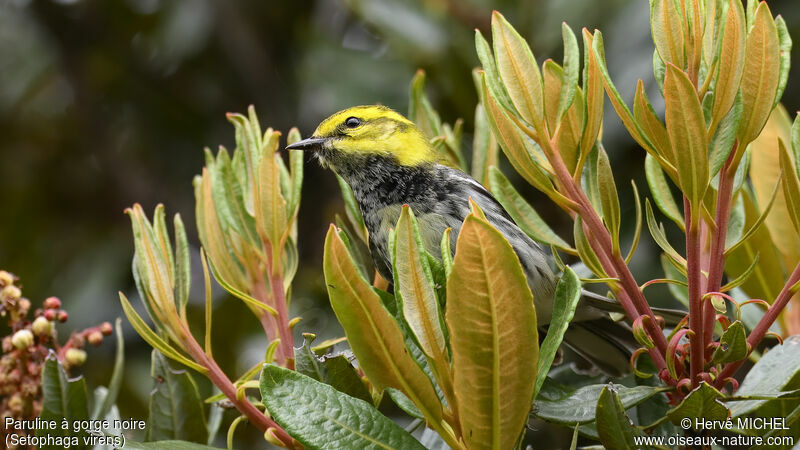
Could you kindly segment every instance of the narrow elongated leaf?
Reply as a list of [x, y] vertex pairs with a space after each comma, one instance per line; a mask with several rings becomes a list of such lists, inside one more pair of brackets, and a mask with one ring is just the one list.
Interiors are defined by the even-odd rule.
[[562, 39], [564, 44], [563, 75], [563, 80], [562, 87], [558, 104], [558, 116], [560, 120], [572, 104], [577, 88], [580, 65], [578, 45], [576, 37], [571, 28], [564, 22], [562, 22]]
[[473, 140], [473, 147], [471, 176], [485, 186], [489, 186], [489, 168], [498, 165], [498, 147], [497, 140], [491, 132], [486, 112], [482, 104], [477, 104], [475, 111], [475, 126]]
[[360, 367], [378, 390], [391, 387], [401, 391], [432, 421], [440, 422], [442, 415], [442, 406], [428, 377], [408, 353], [401, 330], [369, 283], [363, 278], [355, 267], [344, 242], [332, 225], [325, 240], [324, 271], [331, 305], [348, 338], [349, 343], [359, 362]]
[[459, 234], [452, 272], [447, 281], [447, 293], [448, 305], [446, 319], [451, 338], [455, 395], [459, 406], [458, 413], [464, 439], [469, 448], [487, 448], [500, 449], [513, 447], [524, 426], [531, 404], [536, 379], [538, 346], [536, 319], [532, 296], [517, 255], [501, 233], [474, 212], [467, 216]]
[[120, 292], [119, 294], [121, 301], [123, 311], [136, 332], [152, 347], [158, 350], [166, 356], [201, 373], [205, 373], [208, 369], [190, 360], [172, 347], [163, 339], [150, 329], [141, 317], [136, 312], [124, 294]]
[[443, 135], [441, 119], [432, 106], [426, 95], [424, 90], [425, 82], [425, 72], [419, 69], [412, 80], [410, 88], [409, 105], [409, 111], [408, 118], [414, 122], [428, 139], [431, 139]]
[[597, 60], [600, 72], [606, 92], [617, 114], [634, 140], [649, 154], [656, 158], [661, 166], [669, 173], [672, 178], [677, 179], [677, 173], [673, 165], [663, 158], [659, 153], [656, 147], [639, 126], [633, 115], [616, 88], [611, 79], [606, 65], [604, 53], [604, 47], [602, 35], [599, 31], [595, 31], [592, 43], [592, 50]]
[[600, 148], [598, 149], [597, 172], [597, 180], [603, 214], [603, 220], [608, 228], [612, 239], [613, 251], [618, 255], [620, 250], [619, 243], [620, 222], [621, 220], [619, 200], [613, 175], [608, 157], [605, 151]]
[[124, 341], [121, 326], [121, 318], [117, 318], [115, 322], [116, 353], [111, 377], [109, 381], [108, 388], [101, 400], [95, 403], [91, 416], [94, 420], [104, 418], [115, 404], [119, 391], [123, 377], [125, 362]]
[[779, 38], [780, 60], [780, 65], [779, 80], [773, 105], [773, 107], [779, 103], [785, 89], [787, 83], [791, 61], [792, 40], [784, 19], [780, 16], [776, 16], [775, 23]]
[[756, 10], [754, 22], [747, 36], [746, 49], [741, 87], [743, 103], [743, 117], [737, 135], [740, 146], [744, 146], [756, 138], [765, 124], [774, 105], [781, 74], [780, 70], [781, 64], [780, 43], [777, 29], [770, 10], [765, 2], [761, 2]]
[[783, 181], [782, 186], [788, 214], [797, 232], [800, 233], [800, 182], [797, 174], [794, 170], [794, 165], [791, 160], [789, 153], [785, 147], [783, 141], [779, 141], [780, 155], [780, 167], [784, 174], [782, 178]]
[[657, 116], [644, 90], [644, 84], [640, 78], [637, 83], [634, 101], [634, 116], [643, 133], [645, 133], [654, 146], [657, 153], [665, 160], [673, 164], [675, 163], [675, 158], [665, 126]]
[[569, 201], [556, 191], [550, 179], [544, 170], [548, 170], [549, 166], [541, 167], [542, 161], [534, 162], [532, 155], [528, 152], [521, 132], [496, 102], [489, 92], [487, 85], [484, 82], [484, 97], [486, 101], [488, 118], [494, 135], [514, 169], [529, 183], [547, 195], [557, 204], [565, 209]]
[[586, 66], [584, 76], [585, 87], [584, 91], [585, 101], [585, 121], [581, 140], [580, 151], [580, 156], [586, 155], [593, 147], [597, 139], [602, 125], [603, 103], [604, 98], [603, 91], [603, 85], [597, 55], [591, 50], [593, 45], [593, 38], [591, 34], [588, 30], [584, 29], [583, 33], [585, 57], [585, 62]]
[[609, 385], [602, 388], [596, 407], [596, 422], [598, 434], [602, 443], [608, 448], [619, 449], [633, 449], [638, 448], [633, 438], [637, 433], [627, 415], [615, 387]]
[[175, 242], [175, 246], [176, 250], [175, 257], [176, 262], [175, 297], [178, 302], [181, 317], [186, 318], [186, 306], [188, 302], [191, 283], [191, 261], [188, 242], [184, 225], [179, 214], [176, 214], [174, 218]]
[[662, 224], [657, 223], [649, 202], [650, 201], [646, 199], [645, 205], [647, 225], [652, 237], [659, 247], [670, 257], [685, 267], [686, 263], [685, 259], [675, 250], [669, 242], [664, 231]]
[[[263, 145], [263, 153], [258, 171], [258, 202], [256, 210], [256, 224], [262, 234], [262, 238], [268, 239], [271, 244], [275, 261], [277, 261], [287, 220], [286, 209], [286, 202], [283, 196], [280, 181], [280, 167], [277, 159], [281, 158], [276, 152], [280, 133], [273, 131]], [[279, 264], [273, 264], [273, 270], [279, 270]]]
[[546, 124], [550, 134], [554, 136], [561, 117], [558, 108], [563, 85], [564, 71], [559, 65], [549, 58], [543, 63], [542, 72], [543, 81], [544, 107]]
[[204, 404], [200, 396], [196, 385], [190, 374], [185, 371], [176, 371], [170, 368], [165, 357], [156, 350], [152, 350], [151, 373], [155, 383], [154, 389], [150, 395], [149, 404], [149, 413], [147, 433], [149, 441], [170, 439], [187, 440], [197, 442], [206, 442], [208, 434], [205, 421]]
[[311, 449], [346, 448], [406, 449], [425, 449], [411, 435], [382, 414], [370, 404], [342, 393], [325, 384], [293, 371], [273, 365], [265, 365], [261, 374], [260, 385], [262, 400], [273, 419], [306, 448]]
[[575, 245], [579, 256], [584, 264], [599, 278], [606, 278], [607, 275], [595, 252], [592, 248], [588, 239], [585, 233], [582, 220], [578, 217], [574, 223], [573, 230]]
[[[41, 378], [43, 399], [42, 400], [42, 408], [39, 418], [43, 421], [54, 421], [60, 425], [53, 430], [42, 428], [37, 429], [35, 434], [39, 437], [74, 436], [80, 438], [86, 435], [85, 431], [74, 432], [73, 425], [76, 421], [89, 420], [89, 415], [87, 403], [88, 395], [84, 378], [80, 377], [70, 379], [65, 369], [57, 359], [55, 353], [51, 351], [45, 362]], [[38, 448], [47, 449], [61, 449], [61, 445], [43, 445]], [[70, 425], [65, 428], [60, 427], [61, 420], [67, 420]]]
[[704, 196], [709, 180], [709, 176], [705, 122], [701, 106], [692, 83], [684, 72], [674, 65], [667, 64], [664, 88], [666, 116], [666, 128], [670, 137], [681, 190], [689, 199], [692, 207], [693, 217], [698, 217]]
[[418, 345], [429, 359], [440, 385], [445, 391], [447, 398], [452, 399], [452, 392], [449, 359], [444, 334], [442, 329], [443, 319], [434, 287], [435, 284], [416, 218], [408, 205], [404, 205], [394, 233], [393, 257], [392, 264], [395, 281], [395, 295], [401, 308], [402, 315]]
[[[558, 395], [545, 397], [548, 385], [546, 383], [535, 403], [534, 414], [541, 418], [563, 424], [587, 423], [595, 420], [596, 411], [595, 407], [603, 390], [608, 385], [600, 384], [585, 386], [573, 391], [562, 392]], [[630, 388], [622, 386], [615, 386], [624, 408], [628, 409], [641, 403], [659, 393], [669, 389], [668, 388], [649, 386], [638, 386]]]
[[739, 124], [742, 117], [742, 104], [741, 95], [736, 95], [734, 103], [728, 112], [722, 119], [713, 136], [709, 144], [710, 176], [713, 177], [718, 173], [730, 155], [734, 145]]
[[[485, 82], [489, 90], [501, 106], [508, 111], [513, 111], [514, 108], [500, 77], [494, 58], [492, 54], [492, 49], [479, 30], [475, 29], [475, 45], [477, 54], [483, 71], [485, 75]], [[480, 99], [485, 103], [485, 96]]]
[[540, 136], [544, 137], [544, 128], [542, 77], [532, 51], [526, 42], [499, 12], [495, 11], [492, 16], [492, 30], [494, 53], [499, 75], [508, 92], [512, 102], [523, 119], [534, 126]]
[[745, 58], [746, 38], [744, 9], [740, 0], [728, 0], [727, 14], [725, 18], [718, 63], [718, 73], [716, 77], [712, 113], [711, 130], [715, 130], [716, 126], [729, 112], [734, 103], [742, 79], [743, 65]]
[[663, 171], [654, 157], [647, 155], [645, 162], [645, 170], [647, 182], [656, 205], [662, 213], [674, 222], [683, 230], [685, 230], [685, 226], [682, 214], [675, 201]]
[[685, 54], [681, 12], [678, 11], [676, 2], [669, 0], [651, 0], [650, 4], [651, 10], [651, 28], [653, 40], [657, 51], [664, 62], [673, 64], [680, 68], [684, 68], [686, 59]]
[[500, 170], [493, 166], [489, 171], [490, 184], [495, 197], [523, 231], [536, 241], [554, 246], [567, 252], [573, 254], [577, 251], [556, 234], [543, 220], [529, 203], [524, 199]]
[[548, 326], [547, 334], [541, 346], [538, 359], [538, 373], [534, 395], [534, 399], [544, 383], [547, 375], [568, 327], [572, 319], [581, 296], [581, 284], [577, 275], [568, 265], [556, 287], [553, 303], [553, 315]]

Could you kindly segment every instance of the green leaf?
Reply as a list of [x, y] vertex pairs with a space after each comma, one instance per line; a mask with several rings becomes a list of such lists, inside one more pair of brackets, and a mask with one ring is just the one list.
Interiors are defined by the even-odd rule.
[[111, 377], [109, 381], [108, 388], [103, 397], [101, 402], [96, 402], [91, 415], [92, 419], [102, 419], [107, 415], [116, 401], [121, 384], [124, 371], [125, 362], [124, 341], [121, 325], [121, 318], [117, 318], [115, 322], [116, 337], [116, 354]]
[[711, 364], [717, 364], [729, 362], [738, 361], [745, 358], [748, 353], [745, 328], [741, 321], [736, 320], [727, 328], [720, 339], [720, 344], [713, 353]]
[[580, 65], [578, 44], [575, 34], [566, 22], [562, 22], [562, 39], [564, 44], [563, 73], [563, 78], [562, 87], [558, 104], [558, 116], [559, 120], [563, 117], [573, 102], [577, 91], [577, 85]]
[[739, 126], [742, 116], [742, 104], [741, 95], [736, 95], [735, 100], [727, 114], [723, 117], [712, 138], [709, 144], [710, 176], [713, 177], [719, 172], [728, 158], [733, 148], [736, 137], [736, 132]]
[[779, 15], [775, 20], [776, 29], [778, 34], [780, 54], [780, 61], [779, 80], [773, 105], [773, 109], [779, 103], [786, 87], [791, 63], [791, 58], [792, 40], [784, 19]]
[[449, 359], [443, 327], [444, 318], [439, 306], [434, 286], [435, 282], [416, 218], [408, 205], [404, 205], [395, 229], [393, 242], [392, 261], [395, 289], [395, 297], [402, 312], [402, 316], [416, 342], [427, 357], [439, 383], [448, 399], [453, 401]]
[[686, 418], [691, 419], [692, 428], [696, 424], [696, 419], [716, 421], [721, 421], [730, 417], [730, 412], [726, 406], [720, 400], [724, 398], [724, 395], [716, 389], [704, 381], [698, 387], [693, 390], [683, 399], [679, 405], [667, 412], [667, 417], [674, 423], [678, 424], [680, 420]]
[[556, 286], [553, 303], [553, 315], [548, 326], [547, 334], [540, 348], [538, 360], [538, 374], [534, 394], [535, 399], [544, 382], [568, 327], [573, 317], [581, 296], [581, 284], [577, 275], [568, 265]]
[[400, 391], [392, 388], [388, 388], [384, 391], [387, 392], [396, 405], [412, 417], [424, 420], [425, 418], [424, 416], [414, 404], [414, 403]]
[[583, 262], [598, 278], [606, 278], [607, 276], [598, 257], [592, 248], [586, 235], [583, 228], [583, 223], [579, 216], [574, 223], [573, 231], [577, 251], [579, 256]]
[[404, 205], [395, 229], [394, 238], [394, 249], [392, 265], [395, 279], [395, 295], [402, 307], [403, 315], [421, 348], [435, 362], [446, 364], [446, 353], [444, 335], [442, 331], [439, 307], [434, 288], [433, 276], [426, 257], [425, 248], [415, 216], [408, 205]]
[[614, 254], [619, 254], [620, 249], [619, 244], [620, 221], [621, 221], [619, 200], [613, 175], [607, 154], [602, 148], [598, 148], [597, 171], [597, 180], [603, 214], [603, 219], [611, 235]]
[[743, 110], [742, 119], [737, 136], [741, 148], [752, 141], [758, 136], [767, 120], [774, 105], [777, 91], [780, 83], [781, 69], [780, 38], [770, 10], [765, 2], [761, 2], [757, 8], [755, 14], [754, 23], [747, 36], [743, 74], [741, 82], [741, 88], [743, 103]]
[[119, 294], [124, 313], [135, 330], [150, 346], [164, 354], [164, 355], [201, 373], [207, 373], [206, 368], [190, 360], [173, 347], [149, 328], [142, 318], [136, 312], [124, 294], [120, 292]]
[[303, 344], [299, 347], [294, 347], [295, 367], [295, 371], [319, 381], [325, 381], [325, 377], [324, 368], [319, 358], [313, 351], [311, 345], [316, 338], [316, 335], [309, 333], [303, 333]]
[[188, 372], [184, 371], [176, 371], [170, 368], [164, 356], [156, 350], [152, 350], [151, 373], [155, 383], [154, 389], [150, 395], [147, 434], [147, 441], [172, 439], [181, 440], [188, 440], [194, 442], [207, 442], [208, 433], [205, 421], [205, 415], [204, 404], [199, 394], [196, 384]]
[[[740, 0], [727, 0], [727, 10], [720, 45], [717, 73], [715, 83], [712, 115], [711, 130], [715, 130], [717, 124], [730, 114], [730, 109], [734, 104], [742, 78], [746, 44], [745, 17], [743, 8]], [[712, 175], [717, 171], [712, 170]], [[738, 125], [733, 129], [738, 129]]]
[[580, 153], [582, 159], [591, 151], [597, 141], [602, 126], [603, 106], [604, 98], [600, 64], [597, 55], [591, 51], [593, 44], [593, 38], [587, 29], [584, 29], [583, 34], [585, 60], [584, 85], [585, 107], [585, 120], [582, 134], [579, 155]]
[[[41, 377], [42, 399], [42, 408], [39, 418], [43, 421], [56, 421], [58, 425], [52, 430], [40, 428], [36, 430], [36, 436], [40, 437], [51, 436], [76, 437], [80, 439], [88, 434], [84, 432], [75, 432], [73, 428], [73, 422], [89, 419], [87, 392], [85, 379], [81, 377], [70, 379], [65, 369], [57, 359], [55, 354], [52, 350], [45, 361]], [[44, 449], [61, 449], [61, 445], [45, 445], [38, 447]], [[62, 419], [66, 419], [70, 426], [64, 429], [60, 426]]]
[[329, 386], [293, 371], [272, 365], [265, 365], [261, 375], [260, 384], [262, 400], [273, 419], [291, 435], [308, 449], [326, 449], [332, 446], [347, 448], [424, 449], [420, 443], [404, 430], [382, 414], [370, 404], [342, 393]]
[[541, 138], [545, 136], [542, 77], [538, 65], [530, 48], [526, 42], [499, 12], [494, 11], [492, 18], [492, 30], [494, 53], [499, 75], [509, 95], [512, 102], [523, 119], [532, 124]]
[[447, 281], [447, 301], [446, 322], [450, 331], [453, 360], [453, 383], [458, 406], [458, 415], [466, 445], [470, 448], [512, 448], [522, 431], [528, 415], [536, 381], [538, 341], [533, 297], [516, 254], [504, 236], [474, 211], [465, 220], [459, 234], [452, 272]]
[[175, 293], [175, 297], [179, 305], [179, 310], [182, 318], [186, 318], [186, 306], [188, 302], [191, 285], [191, 261], [188, 242], [184, 225], [178, 213], [174, 217], [175, 243], [176, 250], [175, 257], [176, 262]]
[[662, 60], [666, 63], [675, 65], [681, 69], [685, 67], [685, 61], [684, 36], [682, 26], [683, 20], [675, 2], [671, 0], [651, 0], [650, 5], [650, 18], [652, 35], [655, 46]]
[[692, 217], [696, 217], [699, 224], [699, 215], [703, 199], [709, 180], [709, 176], [705, 121], [700, 103], [693, 85], [686, 74], [679, 68], [671, 64], [667, 64], [664, 88], [665, 102], [666, 128], [670, 137], [680, 188], [689, 200], [692, 208]]
[[782, 184], [786, 207], [789, 217], [797, 232], [800, 233], [800, 181], [789, 153], [781, 139], [778, 143], [780, 154], [780, 166], [783, 173]]
[[608, 448], [619, 449], [633, 449], [638, 447], [634, 441], [634, 435], [638, 434], [630, 420], [625, 413], [625, 409], [621, 401], [616, 389], [613, 385], [608, 385], [603, 387], [598, 399], [596, 406], [596, 423], [598, 434], [602, 443]]
[[425, 72], [420, 69], [416, 73], [411, 82], [410, 89], [408, 118], [415, 123], [429, 140], [443, 135], [441, 119], [430, 103], [424, 91], [425, 81]]
[[348, 395], [368, 402], [372, 402], [372, 397], [357, 371], [348, 358], [343, 354], [323, 357], [325, 370], [326, 382], [339, 391]]
[[[625, 103], [610, 77], [605, 61], [603, 40], [602, 33], [595, 31], [592, 43], [592, 51], [598, 63], [598, 67], [601, 74], [606, 92], [617, 114], [634, 140], [649, 154], [658, 159], [660, 164], [666, 167], [671, 165], [662, 158], [659, 154], [656, 147], [643, 131], [638, 124], [630, 110]], [[670, 170], [674, 173], [674, 167]]]
[[361, 368], [378, 391], [390, 386], [400, 390], [414, 402], [430, 421], [439, 423], [442, 416], [442, 406], [428, 377], [408, 353], [401, 330], [369, 283], [360, 275], [353, 262], [342, 239], [332, 225], [326, 237], [323, 267], [331, 305], [346, 334], [350, 345], [359, 362]]
[[[500, 78], [490, 46], [478, 29], [475, 29], [475, 42], [476, 50], [485, 78], [485, 82], [491, 94], [502, 107], [508, 111], [512, 111], [513, 107], [507, 92]], [[485, 103], [485, 96], [481, 95], [481, 101]]]
[[537, 241], [574, 254], [575, 250], [549, 227], [530, 204], [524, 199], [497, 167], [491, 167], [489, 171], [489, 177], [493, 195], [514, 220], [517, 225], [529, 236]]
[[[745, 377], [736, 393], [737, 396], [759, 396], [763, 395], [774, 396], [785, 389], [792, 379], [796, 377], [800, 369], [800, 337], [792, 336], [784, 340], [782, 344], [777, 345], [763, 355], [750, 370]], [[739, 417], [749, 414], [765, 404], [767, 400], [748, 400], [734, 403], [731, 410], [733, 417]]]
[[670, 189], [663, 171], [656, 160], [648, 154], [644, 161], [645, 173], [647, 177], [647, 184], [650, 188], [650, 193], [653, 194], [653, 200], [660, 211], [677, 225], [681, 230], [685, 230], [686, 226], [683, 222], [683, 215], [677, 205]]
[[475, 122], [473, 142], [472, 164], [471, 173], [472, 177], [485, 186], [489, 186], [489, 168], [498, 165], [498, 150], [497, 140], [491, 132], [486, 112], [482, 104], [479, 103], [476, 107], [475, 112]]
[[652, 237], [659, 247], [673, 260], [677, 262], [685, 268], [686, 264], [686, 260], [672, 247], [667, 238], [663, 228], [663, 224], [657, 223], [648, 199], [646, 199], [645, 203], [646, 217], [648, 228]]
[[[675, 160], [665, 126], [658, 117], [647, 96], [642, 80], [638, 79], [634, 100], [634, 116], [643, 133], [648, 137], [650, 142], [654, 145], [656, 151], [660, 157], [674, 165]], [[654, 157], [648, 155], [651, 159]]]
[[[568, 391], [547, 399], [540, 395], [535, 402], [534, 414], [543, 419], [563, 424], [589, 423], [595, 420], [597, 404], [602, 392], [608, 386], [604, 384], [596, 384], [582, 387], [574, 391]], [[615, 385], [618, 394], [624, 409], [628, 409], [641, 403], [657, 394], [669, 389], [663, 387], [645, 386], [627, 387]], [[544, 389], [540, 392], [544, 393]]]

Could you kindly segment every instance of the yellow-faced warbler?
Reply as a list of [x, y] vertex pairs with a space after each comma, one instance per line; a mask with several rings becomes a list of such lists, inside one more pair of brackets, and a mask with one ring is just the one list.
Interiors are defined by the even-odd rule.
[[[462, 223], [470, 211], [469, 198], [476, 202], [492, 225], [503, 234], [517, 253], [533, 294], [539, 326], [545, 327], [551, 320], [554, 291], [558, 279], [551, 267], [551, 255], [521, 230], [490, 192], [470, 176], [458, 170], [439, 163], [440, 156], [414, 123], [389, 108], [381, 106], [357, 106], [336, 113], [323, 121], [310, 138], [289, 145], [286, 149], [300, 149], [313, 152], [324, 167], [331, 168], [349, 184], [360, 207], [369, 235], [369, 248], [378, 271], [388, 280], [392, 279], [388, 240], [389, 230], [396, 225], [403, 205], [409, 205], [417, 217], [423, 241], [431, 254], [438, 255], [441, 237], [446, 228], [451, 228], [451, 248], [455, 251], [455, 243]], [[630, 329], [611, 320], [606, 312], [581, 302], [564, 340], [575, 352], [608, 374], [618, 375], [628, 370], [630, 352], [636, 347]]]

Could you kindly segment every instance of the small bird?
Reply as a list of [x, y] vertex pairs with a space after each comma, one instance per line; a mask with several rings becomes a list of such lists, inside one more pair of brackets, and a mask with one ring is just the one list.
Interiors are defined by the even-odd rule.
[[[544, 328], [551, 320], [555, 287], [558, 279], [551, 267], [552, 256], [520, 229], [501, 205], [486, 188], [464, 172], [441, 163], [439, 155], [415, 124], [392, 109], [382, 106], [356, 106], [335, 113], [320, 124], [311, 137], [285, 147], [313, 152], [323, 167], [330, 168], [348, 183], [360, 208], [367, 228], [370, 252], [379, 273], [388, 280], [392, 280], [391, 263], [388, 241], [389, 230], [397, 224], [403, 204], [409, 205], [417, 219], [424, 244], [431, 254], [438, 255], [442, 233], [451, 227], [451, 247], [453, 251], [463, 221], [470, 212], [469, 199], [474, 200], [483, 211], [488, 221], [507, 239], [518, 256], [533, 294], [538, 324]], [[629, 357], [636, 344], [627, 325], [612, 321], [606, 312], [582, 302], [565, 337], [567, 345], [593, 365], [609, 375], [617, 376], [629, 371]]]

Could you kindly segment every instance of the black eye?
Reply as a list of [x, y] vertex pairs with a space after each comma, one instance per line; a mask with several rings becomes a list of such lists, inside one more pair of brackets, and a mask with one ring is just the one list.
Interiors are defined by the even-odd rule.
[[362, 120], [356, 117], [350, 117], [345, 120], [345, 125], [349, 128], [354, 128], [359, 126], [362, 124]]

